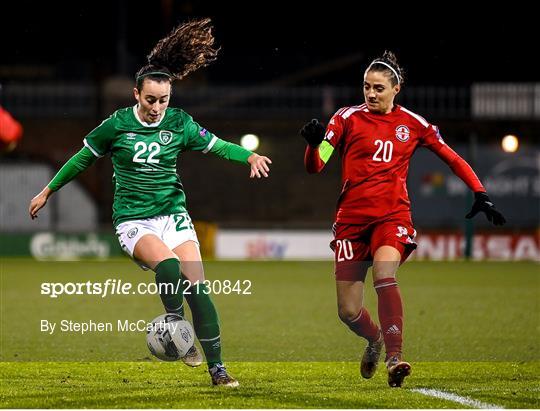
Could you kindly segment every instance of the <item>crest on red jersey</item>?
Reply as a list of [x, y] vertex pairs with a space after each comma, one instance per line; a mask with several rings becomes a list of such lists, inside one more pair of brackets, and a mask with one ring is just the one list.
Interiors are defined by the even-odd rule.
[[404, 125], [399, 125], [396, 129], [396, 137], [399, 141], [404, 142], [408, 141], [410, 137], [410, 131], [408, 127]]

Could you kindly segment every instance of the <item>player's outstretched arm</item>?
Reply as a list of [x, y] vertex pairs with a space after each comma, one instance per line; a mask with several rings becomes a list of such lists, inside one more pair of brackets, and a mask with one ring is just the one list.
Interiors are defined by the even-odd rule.
[[47, 186], [30, 201], [29, 212], [31, 219], [37, 218], [37, 213], [40, 209], [44, 207], [47, 202], [48, 198], [52, 195], [53, 191]]
[[250, 174], [250, 178], [261, 178], [262, 176], [267, 177], [270, 170], [268, 165], [273, 163], [269, 158], [265, 156], [261, 156], [255, 153], [254, 153], [249, 156], [247, 160], [250, 166], [251, 170]]
[[474, 202], [470, 212], [466, 216], [467, 219], [473, 218], [478, 212], [483, 212], [486, 214], [486, 218], [496, 226], [505, 224], [506, 220], [500, 211], [497, 210], [494, 205], [489, 198], [486, 192], [475, 192], [475, 202]]
[[70, 158], [53, 178], [45, 188], [31, 200], [29, 207], [29, 213], [31, 218], [33, 219], [37, 218], [37, 212], [44, 207], [52, 193], [58, 190], [95, 162], [97, 158], [87, 147], [83, 147], [80, 151]]
[[474, 193], [475, 197], [475, 201], [470, 212], [466, 216], [467, 220], [473, 217], [480, 211], [485, 213], [488, 220], [495, 225], [504, 225], [506, 220], [502, 214], [498, 211], [490, 200], [484, 187], [475, 173], [467, 162], [448, 146], [439, 142], [427, 147], [432, 150], [444, 161], [449, 165], [452, 170]]
[[219, 139], [220, 138], [215, 137], [215, 141], [210, 150], [211, 153], [227, 160], [244, 164], [248, 164], [250, 167], [250, 178], [261, 178], [262, 176], [267, 177], [270, 170], [268, 165], [273, 163], [268, 157], [262, 156], [245, 149], [239, 145]]

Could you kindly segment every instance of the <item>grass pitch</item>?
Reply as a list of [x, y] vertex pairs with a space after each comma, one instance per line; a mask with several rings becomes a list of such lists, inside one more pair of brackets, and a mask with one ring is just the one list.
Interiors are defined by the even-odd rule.
[[417, 363], [404, 388], [392, 389], [387, 386], [384, 373], [380, 371], [372, 380], [361, 380], [356, 363], [230, 363], [229, 368], [242, 383], [238, 388], [217, 388], [210, 386], [207, 372], [202, 369], [189, 369], [181, 364], [120, 362], [116, 363], [2, 363], [2, 407], [13, 408], [252, 408], [461, 408], [460, 403], [426, 396], [412, 390], [418, 388], [433, 388], [476, 400], [480, 406], [502, 406], [506, 408], [538, 408], [539, 400], [537, 364], [493, 363]]
[[[398, 276], [405, 307], [405, 358], [413, 363], [413, 374], [407, 378], [402, 389], [389, 389], [383, 365], [373, 380], [363, 380], [359, 375], [357, 362], [365, 345], [340, 323], [336, 314], [335, 291], [331, 262], [208, 262], [205, 266], [209, 280], [251, 280], [251, 294], [220, 294], [213, 296], [221, 317], [224, 358], [230, 371], [242, 383], [238, 389], [214, 389], [204, 368], [190, 369], [179, 363], [162, 363], [150, 357], [142, 332], [57, 332], [49, 334], [40, 330], [40, 321], [58, 322], [62, 320], [114, 322], [119, 319], [151, 319], [162, 312], [157, 295], [98, 296], [94, 295], [64, 295], [54, 299], [40, 293], [42, 282], [70, 282], [99, 281], [115, 278], [134, 283], [153, 281], [153, 274], [141, 271], [128, 260], [90, 261], [65, 263], [12, 259], [1, 262], [1, 407], [8, 408], [430, 408], [492, 407], [539, 408], [540, 274], [535, 263], [440, 263], [410, 262], [401, 267]], [[376, 318], [376, 299], [372, 286], [366, 289], [366, 304]]]

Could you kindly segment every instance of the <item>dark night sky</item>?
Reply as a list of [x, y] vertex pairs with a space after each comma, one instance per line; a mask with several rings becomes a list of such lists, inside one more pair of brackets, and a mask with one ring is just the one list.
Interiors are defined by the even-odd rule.
[[0, 26], [2, 45], [0, 67], [16, 65], [39, 65], [52, 66], [54, 75], [73, 80], [113, 74], [118, 70], [117, 40], [123, 20], [125, 24], [126, 48], [129, 56], [127, 73], [131, 75], [144, 61], [144, 57], [158, 40], [176, 24], [187, 18], [209, 16], [213, 18], [216, 38], [222, 48], [220, 59], [202, 73], [212, 82], [257, 84], [272, 81], [359, 52], [362, 58], [349, 65], [325, 74], [303, 79], [295, 83], [299, 85], [329, 83], [340, 85], [358, 85], [365, 65], [385, 49], [393, 50], [406, 70], [409, 84], [465, 84], [477, 81], [539, 81], [532, 30], [522, 15], [518, 21], [506, 9], [498, 16], [492, 12], [476, 17], [455, 6], [453, 10], [439, 10], [431, 15], [403, 14], [404, 5], [398, 9], [388, 4], [375, 10], [367, 10], [364, 3], [329, 3], [324, 7], [292, 12], [289, 8], [294, 2], [272, 2], [250, 3], [250, 8], [224, 1], [219, 6], [208, 3], [166, 0], [91, 2], [80, 2], [62, 7], [53, 2], [32, 2], [22, 0], [10, 4], [8, 14], [14, 16]]

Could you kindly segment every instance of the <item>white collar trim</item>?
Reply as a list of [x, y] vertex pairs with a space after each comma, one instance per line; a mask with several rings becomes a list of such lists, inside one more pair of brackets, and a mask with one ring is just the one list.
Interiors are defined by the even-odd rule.
[[139, 123], [145, 127], [155, 127], [159, 125], [165, 116], [166, 110], [163, 113], [159, 121], [152, 123], [148, 123], [141, 120], [138, 114], [138, 109], [139, 105], [137, 102], [137, 104], [133, 106], [133, 112], [136, 119]]

